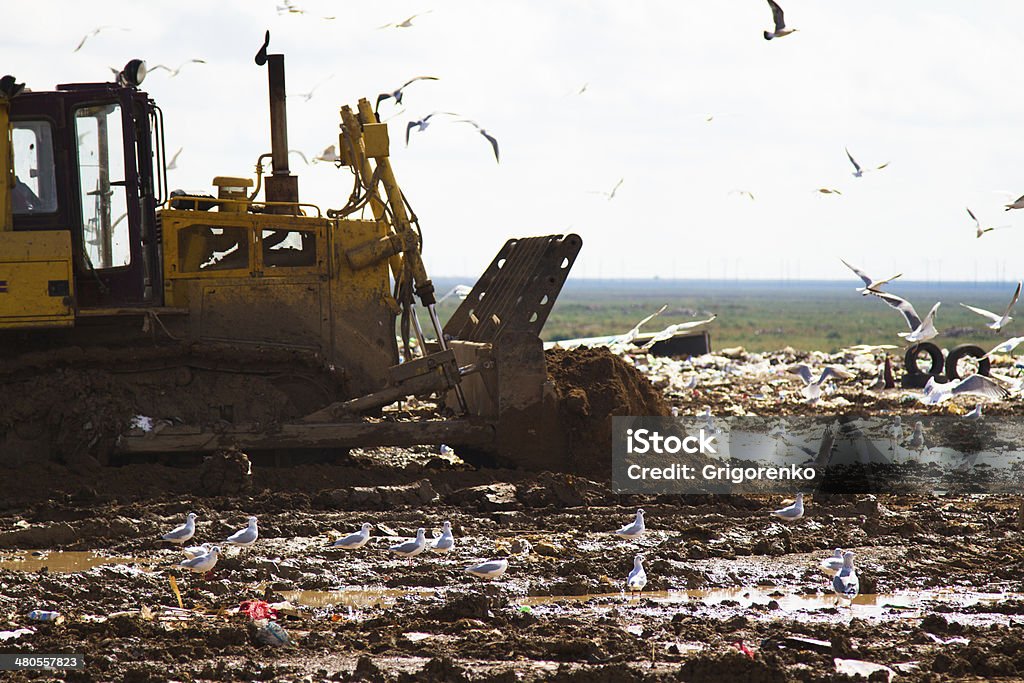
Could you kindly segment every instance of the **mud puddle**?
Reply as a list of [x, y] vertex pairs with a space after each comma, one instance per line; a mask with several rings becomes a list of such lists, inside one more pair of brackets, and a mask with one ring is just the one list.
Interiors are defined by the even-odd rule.
[[281, 596], [287, 601], [297, 605], [314, 608], [337, 607], [345, 607], [355, 609], [365, 609], [387, 607], [392, 606], [402, 598], [422, 598], [434, 596], [434, 590], [414, 590], [359, 588], [345, 588], [337, 590], [297, 590], [281, 592]]
[[7, 552], [0, 554], [0, 570], [10, 570], [30, 572], [35, 572], [44, 568], [53, 573], [73, 573], [84, 572], [96, 567], [104, 565], [122, 565], [139, 564], [138, 560], [126, 557], [105, 556], [89, 551], [36, 551], [29, 551]]

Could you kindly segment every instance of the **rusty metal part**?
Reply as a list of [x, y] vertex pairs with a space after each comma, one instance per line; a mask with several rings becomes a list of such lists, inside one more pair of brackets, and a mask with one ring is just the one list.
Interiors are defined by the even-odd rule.
[[305, 417], [303, 421], [309, 423], [326, 422], [387, 405], [408, 396], [447, 391], [455, 388], [460, 380], [459, 368], [456, 362], [455, 355], [451, 350], [447, 350], [405, 362], [390, 369], [388, 385], [379, 391], [343, 402], [335, 403]]
[[465, 444], [470, 447], [488, 448], [494, 441], [494, 427], [485, 423], [463, 419], [446, 419], [406, 422], [373, 422], [361, 421], [312, 424], [287, 424], [270, 433], [260, 426], [256, 425], [217, 432], [186, 427], [169, 427], [156, 434], [121, 437], [115, 448], [116, 452], [126, 454], [185, 452], [205, 453], [233, 446], [243, 449], [292, 449], [335, 448], [342, 444], [348, 447], [361, 447], [435, 445], [450, 443]]
[[[288, 162], [288, 146], [284, 54], [270, 54], [267, 61], [269, 94], [272, 161], [273, 174], [265, 179], [265, 195], [268, 202], [298, 202], [298, 177], [290, 174]], [[267, 212], [276, 213], [274, 206], [269, 206]]]
[[447, 339], [480, 342], [494, 341], [508, 329], [528, 330], [538, 337], [582, 245], [582, 238], [575, 234], [509, 239], [444, 327], [444, 335]]

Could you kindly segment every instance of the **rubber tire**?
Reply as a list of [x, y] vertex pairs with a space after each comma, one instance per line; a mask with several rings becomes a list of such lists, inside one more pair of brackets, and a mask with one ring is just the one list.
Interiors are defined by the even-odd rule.
[[966, 357], [972, 357], [980, 359], [977, 374], [986, 376], [990, 376], [990, 370], [991, 364], [989, 358], [983, 358], [986, 352], [981, 348], [975, 345], [966, 344], [958, 346], [951, 350], [945, 362], [945, 374], [951, 380], [955, 380], [960, 379], [957, 368], [958, 361]]
[[[935, 376], [941, 374], [943, 371], [944, 358], [941, 349], [934, 344], [927, 342], [922, 342], [910, 347], [906, 352], [904, 359], [905, 373], [913, 375], [922, 375]], [[931, 368], [926, 374], [919, 368], [917, 355], [920, 351], [924, 351], [929, 355], [931, 362]]]

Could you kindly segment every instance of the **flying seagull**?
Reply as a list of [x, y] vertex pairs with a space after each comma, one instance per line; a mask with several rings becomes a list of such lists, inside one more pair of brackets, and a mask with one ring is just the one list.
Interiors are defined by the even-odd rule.
[[840, 195], [843, 193], [837, 189], [831, 188], [826, 188], [817, 188], [815, 191], [821, 194], [825, 194], [826, 195], [831, 194]]
[[936, 303], [922, 322], [912, 305], [906, 300], [896, 295], [885, 292], [872, 292], [871, 293], [899, 311], [904, 317], [911, 331], [897, 333], [911, 343], [917, 343], [929, 340], [937, 336], [938, 332], [934, 326], [934, 318], [941, 301]]
[[308, 165], [309, 161], [305, 154], [301, 150], [293, 149], [289, 149], [288, 152], [290, 154], [295, 154], [299, 156], [303, 160], [304, 164]]
[[[859, 164], [855, 160], [852, 156], [847, 147], [845, 150], [849, 160], [854, 167], [853, 175], [858, 178], [862, 177], [863, 173], [864, 172]], [[880, 170], [884, 168], [888, 165], [888, 161], [872, 169], [867, 170]]]
[[609, 201], [613, 199], [618, 189], [622, 184], [624, 182], [624, 178], [620, 178], [613, 188], [609, 192], [601, 191], [588, 191], [589, 193], [600, 194], [606, 196]]
[[177, 167], [176, 163], [178, 158], [183, 150], [183, 147], [180, 147], [175, 153], [167, 165], [167, 170], [175, 170]]
[[979, 238], [987, 232], [1008, 227], [1011, 227], [1008, 225], [1004, 225], [988, 227], [982, 227], [980, 222], [969, 208], [967, 207], [967, 212], [974, 221], [976, 228], [976, 237]]
[[413, 21], [415, 18], [431, 12], [433, 10], [428, 10], [424, 12], [412, 15], [400, 22], [394, 23], [389, 23], [378, 27], [378, 30], [391, 27], [398, 28], [407, 28], [413, 26]]
[[408, 122], [406, 130], [406, 146], [408, 146], [410, 133], [414, 127], [419, 131], [425, 131], [430, 124], [433, 116], [442, 115], [458, 117], [461, 116], [456, 113], [450, 112], [434, 111], [423, 118], [419, 120]]
[[1009, 354], [1019, 345], [1024, 342], [1024, 337], [1013, 337], [999, 344], [983, 356], [984, 359], [994, 354]]
[[1012, 203], [1005, 205], [1005, 210], [1008, 211], [1012, 209], [1019, 209], [1024, 208], [1024, 195], [1021, 196], [1012, 202]]
[[650, 349], [654, 344], [671, 338], [678, 333], [684, 331], [696, 328], [710, 323], [716, 319], [718, 315], [713, 315], [709, 318], [704, 320], [694, 321], [670, 325], [661, 331], [655, 334], [650, 340], [646, 342], [642, 348], [644, 350]]
[[162, 69], [169, 72], [171, 78], [176, 77], [181, 70], [187, 65], [193, 63], [206, 64], [205, 60], [201, 59], [191, 59], [181, 64], [174, 68], [161, 64], [154, 65], [148, 69], [150, 72]]
[[812, 369], [807, 364], [799, 364], [788, 368], [788, 372], [801, 378], [805, 385], [802, 393], [811, 402], [817, 401], [821, 395], [821, 388], [829, 378], [852, 379], [853, 375], [839, 365], [826, 366], [821, 373], [817, 380], [813, 379]]
[[337, 162], [341, 160], [337, 153], [335, 145], [331, 145], [325, 149], [320, 154], [313, 158], [313, 163], [324, 162]]
[[[488, 140], [493, 150], [495, 156], [496, 162], [500, 162], [498, 141], [482, 127], [474, 121], [467, 119], [460, 119], [458, 122], [468, 123], [477, 129], [477, 130], [482, 136]], [[609, 199], [614, 195], [614, 188]]]
[[619, 336], [612, 340], [612, 344], [625, 345], [634, 341], [640, 333], [640, 328], [645, 324], [655, 317], [661, 314], [668, 307], [667, 304], [662, 306], [659, 310], [639, 321], [636, 325], [623, 335]]
[[785, 27], [784, 14], [782, 8], [773, 0], [767, 0], [772, 11], [774, 26], [774, 32], [764, 31], [763, 35], [766, 40], [771, 40], [774, 38], [783, 37], [797, 30]]
[[84, 45], [89, 38], [97, 35], [101, 32], [107, 29], [117, 29], [123, 31], [128, 31], [129, 29], [121, 27], [117, 27], [108, 25], [103, 25], [92, 30], [83, 37], [73, 51], [74, 52], [78, 52]]
[[901, 277], [902, 273], [897, 274], [881, 280], [875, 280], [863, 272], [842, 259], [839, 260], [859, 277], [861, 278], [866, 287], [856, 289], [864, 296], [867, 296], [868, 294], [881, 292], [881, 286], [897, 278]]
[[731, 190], [728, 194], [737, 194], [741, 196], [744, 196], [748, 198], [752, 201], [756, 200], [754, 194], [749, 191], [735, 189], [737, 190]]
[[994, 331], [998, 331], [1013, 319], [1010, 314], [1020, 295], [1022, 286], [1022, 282], [1019, 281], [1011, 300], [1003, 315], [999, 315], [983, 309], [974, 307], [961, 303], [960, 305], [969, 310], [989, 319], [991, 321], [985, 326]]
[[956, 395], [971, 394], [995, 400], [1002, 400], [1008, 396], [1009, 392], [993, 380], [983, 375], [973, 374], [966, 378], [943, 383], [936, 382], [934, 377], [930, 378], [924, 389], [924, 395], [919, 399], [923, 404], [938, 404]]
[[307, 102], [312, 99], [317, 89], [322, 85], [333, 78], [335, 74], [331, 74], [331, 75], [315, 84], [310, 91], [303, 93], [297, 93], [297, 96], [303, 98], [303, 100]]
[[411, 84], [417, 81], [424, 80], [440, 80], [436, 77], [430, 76], [418, 76], [411, 79], [395, 90], [387, 93], [383, 93], [378, 95], [375, 108], [375, 112], [379, 108], [381, 101], [391, 98], [395, 99], [396, 104], [402, 104], [403, 93], [404, 89]]

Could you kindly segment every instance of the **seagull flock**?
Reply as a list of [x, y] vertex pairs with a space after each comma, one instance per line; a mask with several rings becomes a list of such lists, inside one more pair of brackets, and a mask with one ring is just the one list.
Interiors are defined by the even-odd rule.
[[[214, 568], [222, 551], [220, 546], [207, 543], [194, 546], [184, 546], [195, 536], [197, 514], [189, 512], [184, 523], [161, 536], [161, 540], [180, 546], [186, 559], [171, 566], [201, 574], [209, 574]], [[390, 552], [410, 560], [427, 550], [437, 553], [450, 553], [456, 545], [450, 521], [443, 521], [440, 536], [431, 540], [426, 539], [426, 528], [418, 529], [415, 537], [389, 547]], [[250, 516], [245, 527], [226, 538], [221, 544], [245, 548], [253, 546], [259, 537], [257, 516]], [[371, 538], [372, 525], [368, 522], [362, 524], [359, 530], [334, 541], [329, 547], [355, 551], [365, 546]], [[466, 567], [465, 571], [471, 575], [490, 580], [499, 578], [508, 568], [508, 559], [495, 559]], [[639, 521], [642, 528], [642, 513]]]
[[[179, 546], [186, 559], [171, 566], [199, 574], [209, 574], [215, 567], [222, 551], [220, 546], [207, 543], [194, 546], [184, 545], [195, 536], [197, 515], [189, 512], [183, 524], [160, 536], [162, 540]], [[444, 520], [439, 537], [427, 540], [425, 527], [418, 528], [415, 537], [390, 546], [389, 551], [410, 561], [427, 550], [442, 554], [451, 552], [455, 546], [451, 523]], [[852, 601], [857, 596], [858, 584], [852, 561], [853, 553], [836, 549], [834, 557], [822, 561], [821, 568], [834, 576], [834, 591], [840, 596]], [[509, 567], [509, 557], [482, 561], [464, 568], [466, 573], [485, 580], [495, 580], [505, 574]], [[329, 547], [352, 551], [362, 549], [370, 541], [372, 524], [364, 521], [359, 530], [335, 540]], [[645, 555], [637, 553], [634, 558], [633, 568], [624, 581], [624, 588], [633, 596], [641, 593], [649, 581], [644, 565]], [[246, 527], [229, 536], [221, 543], [245, 548], [253, 546], [259, 538], [257, 517], [250, 516]], [[639, 540], [647, 530], [644, 509], [638, 509], [634, 519], [613, 533], [622, 539]], [[771, 512], [773, 516], [787, 522], [793, 522], [803, 517], [805, 511], [803, 493], [797, 493], [792, 504]], [[529, 552], [528, 546], [523, 552]]]

